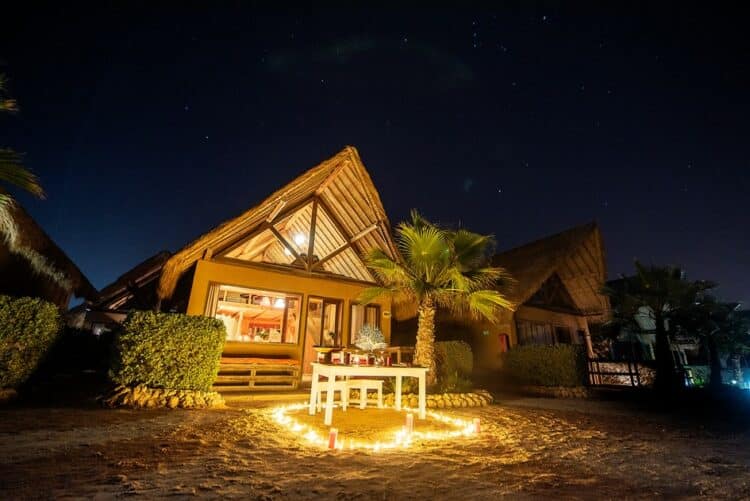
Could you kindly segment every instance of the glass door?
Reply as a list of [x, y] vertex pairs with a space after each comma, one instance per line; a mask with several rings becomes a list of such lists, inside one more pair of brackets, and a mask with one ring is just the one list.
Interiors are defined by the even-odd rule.
[[310, 363], [316, 361], [316, 353], [313, 346], [340, 346], [342, 342], [341, 331], [342, 301], [330, 298], [310, 297], [308, 301], [307, 317], [305, 329], [305, 338], [303, 358], [303, 374], [310, 374], [312, 370]]

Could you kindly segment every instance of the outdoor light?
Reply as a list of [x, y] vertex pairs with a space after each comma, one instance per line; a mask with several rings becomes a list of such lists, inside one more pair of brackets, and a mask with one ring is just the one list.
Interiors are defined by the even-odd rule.
[[[453, 431], [423, 432], [414, 430], [410, 431], [408, 426], [402, 426], [400, 430], [395, 433], [391, 441], [379, 441], [371, 442], [360, 440], [347, 440], [341, 437], [337, 428], [331, 428], [327, 435], [318, 433], [313, 427], [301, 423], [288, 415], [287, 412], [304, 410], [308, 408], [308, 403], [302, 403], [276, 407], [270, 411], [273, 420], [296, 436], [303, 438], [308, 444], [322, 449], [355, 450], [367, 450], [375, 452], [380, 452], [385, 450], [409, 448], [414, 440], [425, 441], [440, 441], [475, 436], [479, 434], [479, 425], [478, 420], [465, 420], [428, 410], [427, 415], [431, 418], [453, 427]], [[413, 418], [413, 409], [404, 407], [403, 411]]]

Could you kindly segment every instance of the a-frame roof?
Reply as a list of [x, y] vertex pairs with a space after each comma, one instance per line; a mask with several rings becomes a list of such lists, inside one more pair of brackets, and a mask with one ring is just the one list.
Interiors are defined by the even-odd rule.
[[609, 300], [601, 291], [606, 279], [605, 257], [601, 234], [597, 224], [592, 222], [532, 242], [507, 251], [493, 257], [493, 264], [504, 268], [519, 282], [509, 296], [518, 306], [529, 300], [555, 272], [562, 282], [581, 313], [590, 316], [605, 316], [609, 310]]
[[256, 231], [283, 210], [303, 205], [305, 201], [315, 197], [324, 205], [329, 216], [334, 217], [347, 237], [352, 238], [351, 248], [362, 260], [372, 248], [380, 248], [395, 258], [397, 254], [391, 235], [391, 227], [377, 191], [355, 148], [349, 145], [336, 155], [304, 173], [257, 205], [237, 217], [227, 221], [192, 242], [172, 256], [166, 263], [162, 272], [158, 292], [160, 298], [169, 298], [173, 293], [179, 277], [198, 260], [231, 246]]

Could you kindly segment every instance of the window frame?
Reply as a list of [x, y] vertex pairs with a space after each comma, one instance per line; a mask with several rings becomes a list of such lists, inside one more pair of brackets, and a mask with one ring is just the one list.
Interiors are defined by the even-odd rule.
[[[204, 315], [212, 318], [216, 318], [216, 310], [218, 306], [218, 295], [215, 306], [211, 304], [211, 291], [214, 286], [218, 289], [222, 286], [234, 287], [253, 291], [266, 292], [272, 294], [284, 295], [285, 297], [294, 296], [299, 299], [300, 305], [299, 309], [300, 313], [297, 322], [297, 340], [294, 342], [270, 342], [248, 341], [226, 340], [226, 343], [234, 343], [244, 346], [283, 346], [288, 347], [295, 346], [299, 346], [302, 340], [300, 333], [300, 326], [302, 325], [303, 307], [306, 303], [304, 294], [300, 292], [287, 291], [268, 288], [214, 281], [209, 281], [204, 310]], [[288, 302], [285, 306], [282, 321], [282, 339], [285, 338], [289, 311]], [[207, 313], [212, 309], [213, 313]]]

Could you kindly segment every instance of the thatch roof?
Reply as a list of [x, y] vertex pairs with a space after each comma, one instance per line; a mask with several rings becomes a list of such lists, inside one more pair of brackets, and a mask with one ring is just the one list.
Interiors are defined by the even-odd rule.
[[280, 206], [293, 207], [314, 196], [324, 202], [332, 214], [341, 224], [348, 236], [363, 235], [353, 243], [353, 249], [363, 258], [370, 249], [377, 247], [396, 257], [396, 250], [391, 238], [391, 228], [378, 193], [355, 148], [347, 145], [341, 152], [304, 173], [257, 205], [237, 217], [223, 223], [186, 246], [171, 257], [164, 266], [158, 289], [159, 297], [163, 299], [171, 298], [180, 276], [206, 255], [210, 255], [231, 245], [261, 226]]
[[609, 310], [608, 298], [600, 292], [606, 279], [605, 256], [601, 234], [598, 225], [592, 222], [532, 242], [504, 252], [493, 257], [493, 265], [504, 267], [518, 282], [510, 297], [516, 304], [524, 304], [554, 273], [558, 275], [577, 307], [584, 315], [597, 316], [606, 314]]
[[110, 284], [103, 288], [100, 292], [100, 298], [96, 305], [98, 308], [109, 309], [118, 309], [133, 295], [134, 290], [147, 286], [158, 278], [164, 265], [171, 255], [169, 251], [164, 250], [150, 257], [139, 263], [131, 269], [123, 274]]
[[0, 235], [10, 252], [20, 256], [26, 260], [33, 271], [49, 280], [67, 292], [88, 300], [95, 300], [98, 294], [95, 288], [73, 262], [55, 243], [17, 201], [9, 201], [0, 205]]

